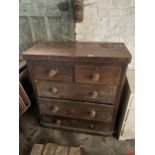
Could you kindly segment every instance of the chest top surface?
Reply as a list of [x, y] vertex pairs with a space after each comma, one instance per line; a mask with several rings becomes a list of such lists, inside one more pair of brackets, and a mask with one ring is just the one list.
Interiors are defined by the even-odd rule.
[[95, 42], [40, 42], [23, 53], [24, 57], [25, 55], [27, 59], [41, 60], [53, 58], [61, 58], [76, 59], [91, 60], [91, 59], [95, 61], [106, 60], [108, 61], [119, 62], [129, 63], [131, 60], [131, 55], [130, 53], [124, 44], [125, 43], [121, 43]]

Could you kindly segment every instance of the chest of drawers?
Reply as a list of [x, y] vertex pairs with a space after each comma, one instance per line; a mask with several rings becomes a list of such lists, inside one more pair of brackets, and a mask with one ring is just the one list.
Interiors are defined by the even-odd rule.
[[41, 42], [23, 53], [27, 61], [30, 79], [33, 85], [39, 111], [40, 123], [45, 126], [64, 129], [100, 134], [112, 134], [119, 106], [119, 102], [126, 74], [127, 65], [131, 60], [131, 56], [127, 49], [123, 43], [88, 43], [67, 42], [59, 43]]

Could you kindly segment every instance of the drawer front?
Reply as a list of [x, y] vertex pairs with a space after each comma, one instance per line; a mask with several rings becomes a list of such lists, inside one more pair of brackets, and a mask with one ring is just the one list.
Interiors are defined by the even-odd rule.
[[80, 65], [76, 65], [75, 68], [75, 81], [79, 83], [84, 83], [97, 84], [101, 84], [109, 86], [117, 86], [119, 81], [121, 70], [119, 67], [112, 67], [91, 66]]
[[41, 63], [39, 64], [32, 64], [29, 66], [29, 70], [31, 78], [34, 79], [42, 79], [46, 80], [61, 81], [65, 81], [69, 82], [72, 81], [73, 73], [73, 67], [68, 65], [51, 64], [45, 63]]
[[40, 114], [45, 114], [55, 116], [65, 117], [75, 119], [90, 120], [104, 122], [108, 123], [112, 122], [113, 108], [113, 106], [109, 105], [99, 104], [87, 103], [83, 102], [71, 101], [62, 100], [48, 99], [40, 99], [39, 102], [39, 106]]
[[116, 95], [117, 87], [111, 87], [103, 86], [97, 85], [99, 86], [91, 85], [87, 85], [71, 83], [64, 83], [40, 80], [38, 80], [36, 84], [37, 92], [37, 93], [39, 97], [49, 97], [63, 99], [67, 99], [83, 101], [98, 102], [109, 103], [113, 104]]
[[105, 134], [111, 134], [112, 132], [112, 125], [109, 123], [100, 123], [89, 121], [83, 121], [72, 119], [61, 118], [59, 117], [55, 117], [47, 115], [40, 115], [41, 124], [45, 125], [46, 126], [59, 128], [66, 129], [76, 130], [79, 131], [92, 133]]

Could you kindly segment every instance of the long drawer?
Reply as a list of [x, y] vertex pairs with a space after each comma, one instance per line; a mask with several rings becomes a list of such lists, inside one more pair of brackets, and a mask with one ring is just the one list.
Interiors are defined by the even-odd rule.
[[96, 102], [109, 103], [113, 104], [116, 95], [117, 87], [96, 85], [86, 84], [67, 83], [54, 82], [52, 81], [37, 80], [36, 85], [37, 93], [39, 97], [59, 98], [64, 99], [69, 99], [74, 100], [85, 101]]
[[112, 124], [108, 123], [101, 123], [89, 121], [84, 121], [73, 119], [69, 119], [65, 118], [55, 117], [48, 115], [40, 115], [40, 123], [45, 126], [50, 127], [55, 127], [57, 128], [70, 130], [77, 131], [92, 133], [97, 134], [112, 134]]
[[39, 99], [38, 103], [39, 105], [40, 114], [45, 114], [55, 116], [57, 116], [69, 118], [87, 120], [91, 120], [96, 121], [109, 123], [112, 122], [113, 107], [112, 105], [98, 104], [89, 103], [85, 102], [69, 101], [65, 100], [47, 99]]

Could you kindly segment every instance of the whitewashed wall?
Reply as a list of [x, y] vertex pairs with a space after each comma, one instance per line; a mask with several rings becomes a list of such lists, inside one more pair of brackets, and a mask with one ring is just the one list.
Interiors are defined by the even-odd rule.
[[84, 19], [82, 23], [77, 23], [76, 26], [76, 40], [79, 41], [99, 41], [120, 42], [124, 42], [131, 53], [132, 55], [132, 61], [129, 66], [130, 69], [134, 69], [134, 30], [135, 26], [134, 17], [134, 9], [135, 11], [134, 4], [135, 4], [134, 0], [84, 0]]

